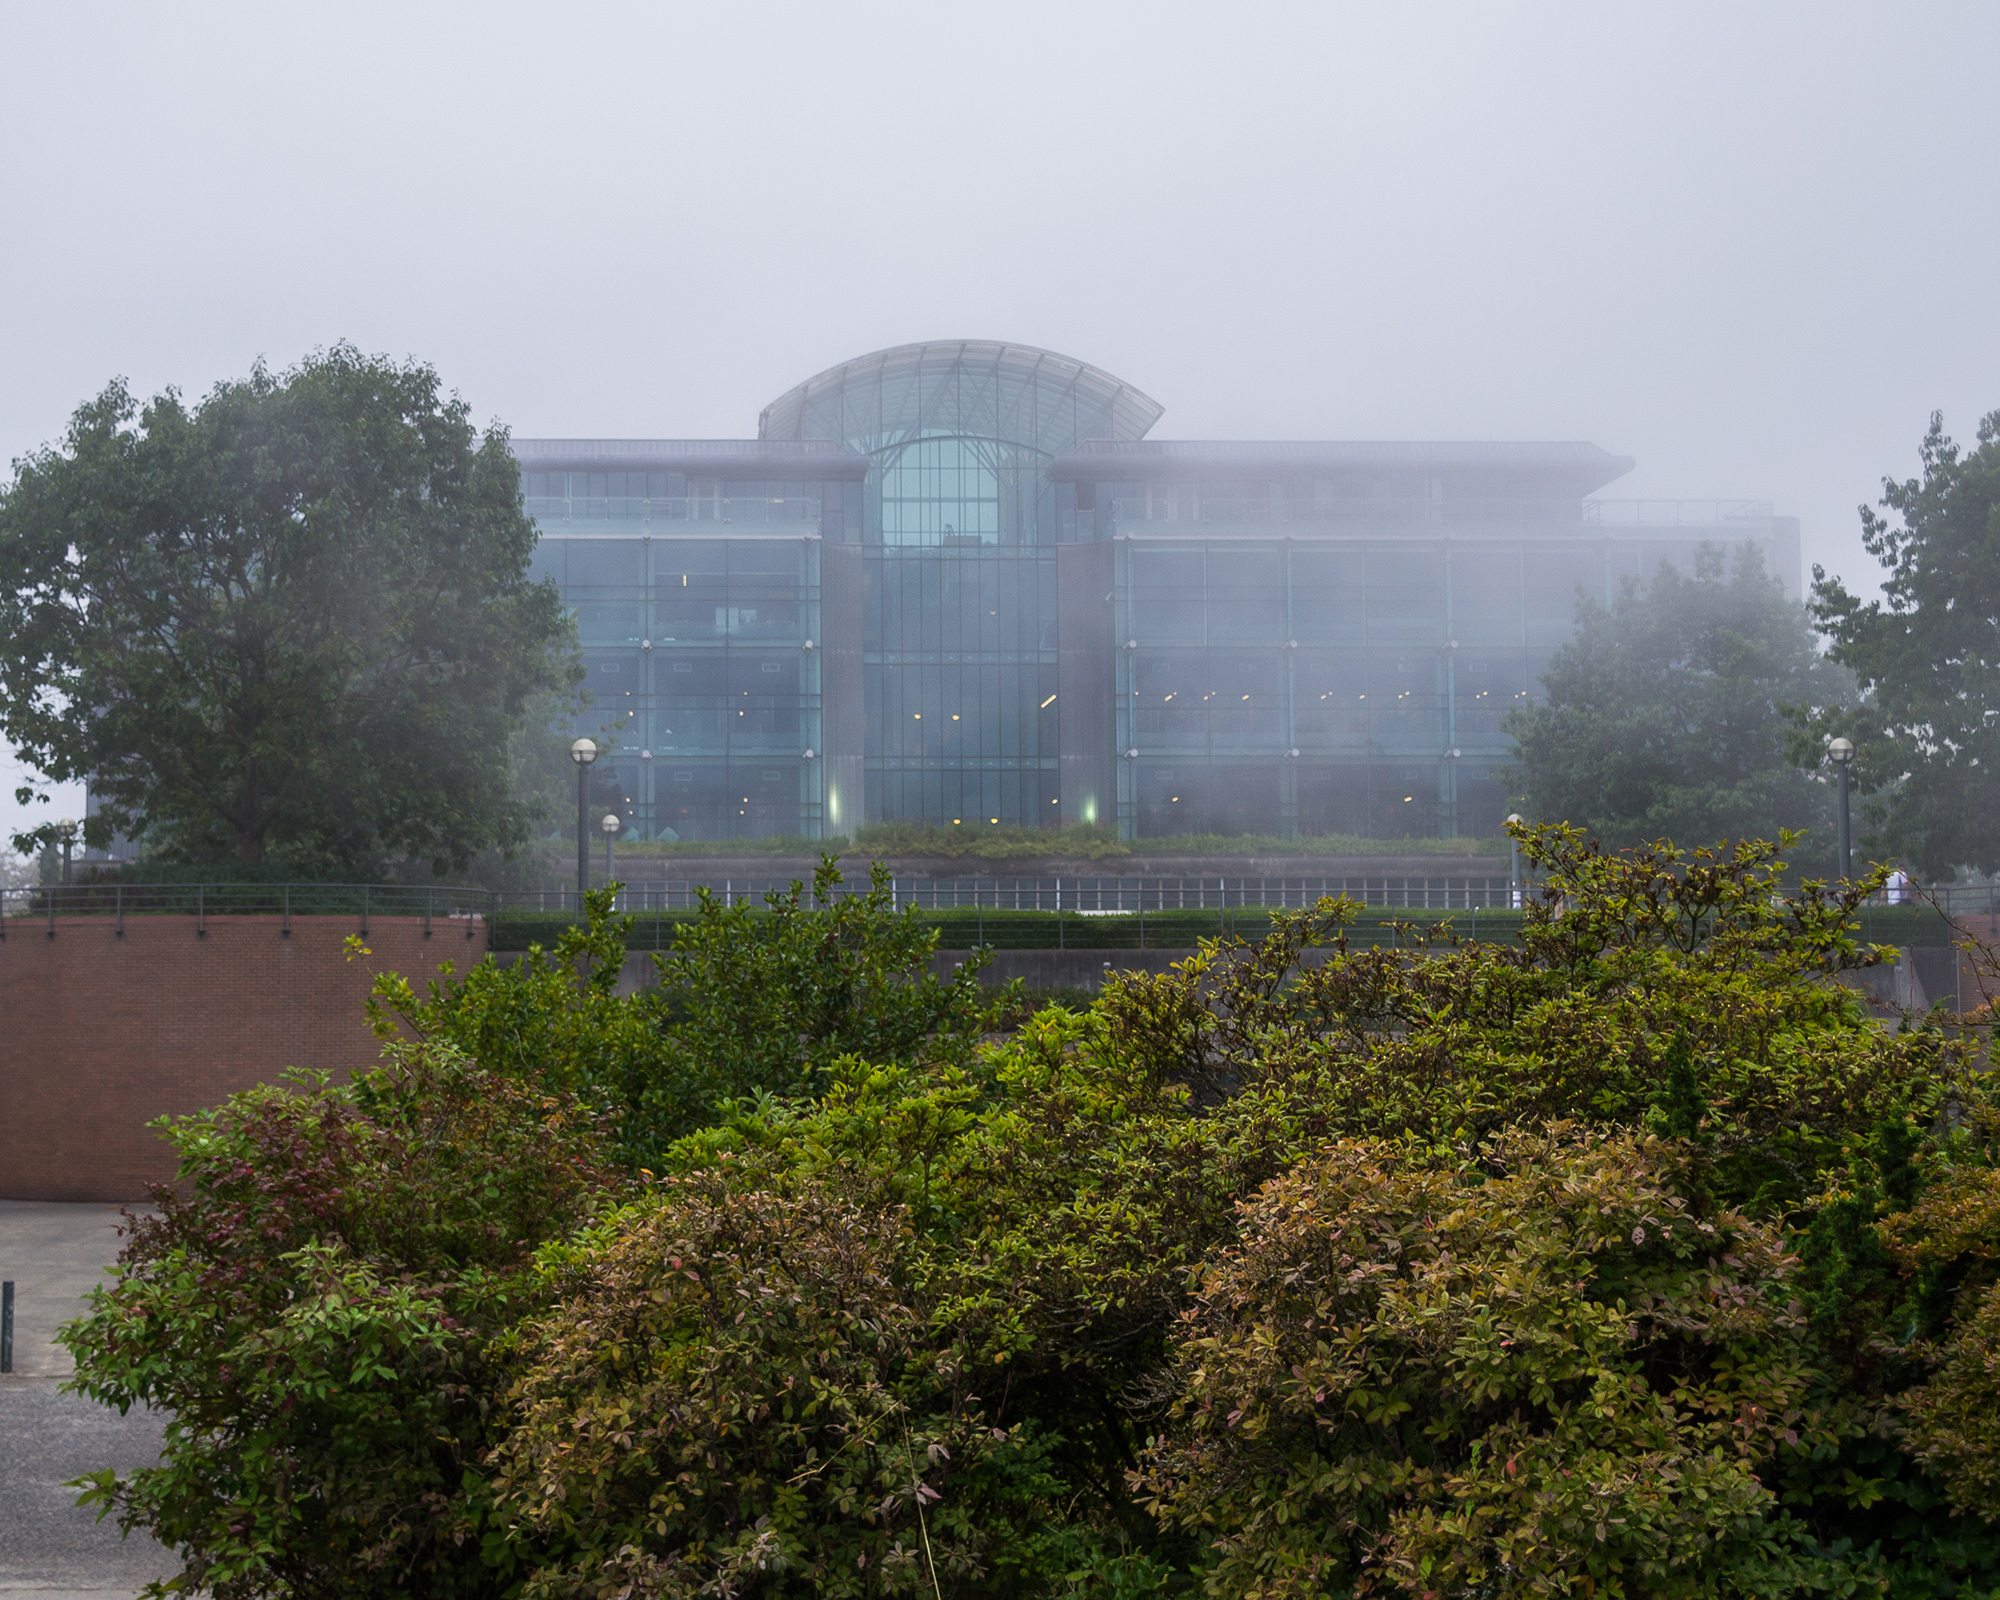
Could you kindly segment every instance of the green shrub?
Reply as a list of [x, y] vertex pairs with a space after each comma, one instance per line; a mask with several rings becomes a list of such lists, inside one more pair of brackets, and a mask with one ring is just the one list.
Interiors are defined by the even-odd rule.
[[227, 1595], [473, 1595], [491, 1592], [479, 1542], [482, 1462], [506, 1421], [495, 1405], [507, 1382], [498, 1347], [506, 1331], [547, 1293], [531, 1257], [540, 1242], [564, 1237], [620, 1195], [595, 1122], [571, 1099], [471, 1064], [447, 1047], [398, 1050], [385, 1068], [341, 1089], [318, 1078], [250, 1091], [166, 1129], [181, 1155], [176, 1183], [155, 1190], [156, 1215], [136, 1219], [111, 1286], [94, 1292], [89, 1314], [62, 1334], [78, 1366], [72, 1388], [121, 1409], [147, 1404], [166, 1419], [160, 1465], [93, 1476], [86, 1497], [177, 1550], [184, 1569], [175, 1586]]
[[823, 857], [812, 884], [766, 895], [762, 906], [728, 905], [702, 890], [698, 912], [677, 923], [672, 950], [654, 958], [659, 986], [620, 996], [631, 919], [613, 914], [616, 884], [586, 897], [586, 921], [562, 928], [553, 950], [531, 945], [523, 959], [505, 967], [488, 958], [461, 977], [448, 968], [421, 994], [394, 974], [378, 980], [370, 1010], [384, 1039], [404, 1028], [421, 1038], [442, 1040], [502, 1071], [577, 1093], [613, 1112], [621, 1148], [630, 1166], [656, 1161], [670, 1141], [725, 1114], [736, 1101], [761, 1095], [809, 1096], [820, 1091], [834, 1062], [851, 1053], [883, 1063], [963, 1063], [1000, 1011], [1016, 1004], [1009, 991], [982, 991], [978, 976], [986, 958], [975, 954], [942, 980], [928, 971], [937, 936], [908, 909], [894, 910], [885, 868], [877, 867], [868, 892], [841, 895], [842, 876], [831, 857]]
[[1160, 1383], [1175, 1421], [1147, 1449], [1142, 1476], [1149, 1502], [1169, 1522], [1207, 1536], [1212, 1593], [1322, 1595], [1375, 1585], [1416, 1593], [1476, 1594], [1540, 1589], [1556, 1579], [1584, 1593], [1707, 1596], [1755, 1571], [1760, 1593], [1814, 1587], [1775, 1496], [1758, 1475], [1809, 1425], [1810, 1352], [1790, 1284], [1794, 1267], [1777, 1229], [1711, 1207], [1680, 1180], [1681, 1153], [1656, 1139], [1560, 1126], [1516, 1131], [1453, 1160], [1374, 1141], [1345, 1142], [1266, 1186], [1243, 1211], [1240, 1238], [1207, 1266]]
[[[1966, 1594], [2000, 1587], [1993, 1397], [2000, 1123], [1975, 1036], [1932, 1019], [1882, 1028], [1839, 980], [1879, 958], [1858, 940], [1862, 887], [1784, 893], [1778, 848], [1609, 855], [1556, 828], [1524, 845], [1546, 880], [1504, 944], [1403, 927], [1382, 943], [1347, 901], [1269, 916], [1255, 941], [1212, 939], [1166, 974], [1113, 973], [1093, 1003], [1024, 1014], [1020, 992], [979, 992], [976, 959], [943, 981], [928, 974], [937, 930], [872, 891], [841, 900], [834, 868], [755, 909], [706, 901], [660, 964], [662, 987], [621, 998], [626, 931], [601, 894], [551, 952], [377, 992], [377, 1024], [495, 1098], [579, 1126], [598, 1113], [638, 1191], [610, 1178], [521, 1224], [539, 1252], [459, 1268], [422, 1265], [456, 1249], [461, 1205], [364, 1249], [364, 1228], [423, 1139], [367, 1135], [366, 1181], [328, 1183], [289, 1128], [378, 1116], [379, 1097], [304, 1116], [285, 1096], [246, 1099], [184, 1135], [203, 1237], [226, 1234], [246, 1287], [209, 1321], [203, 1281], [149, 1244], [75, 1337], [91, 1392], [192, 1407], [152, 1490], [137, 1476], [102, 1488], [134, 1522], [199, 1532], [241, 1594], [406, 1583], [431, 1593], [642, 1594], [1316, 1595]], [[493, 1161], [541, 1170], [470, 1110], [420, 1122], [447, 1146], [446, 1194]], [[269, 1235], [244, 1222], [232, 1184], [300, 1191]], [[270, 1489], [281, 1448], [309, 1464], [310, 1507]], [[329, 1386], [332, 1351], [379, 1351], [357, 1385]], [[317, 1435], [294, 1442], [278, 1394], [308, 1394]], [[120, 1309], [125, 1294], [157, 1297], [158, 1330]], [[453, 1322], [423, 1320], [436, 1283]]]
[[560, 1306], [525, 1331], [526, 1373], [510, 1398], [520, 1422], [498, 1453], [497, 1508], [537, 1557], [528, 1595], [784, 1592], [832, 1596], [933, 1593], [934, 1584], [974, 1585], [1022, 1536], [1008, 1502], [1037, 1483], [1032, 1449], [988, 1424], [961, 1368], [927, 1349], [924, 1315], [894, 1271], [906, 1224], [896, 1210], [866, 1209], [810, 1183], [788, 1196], [738, 1190], [712, 1176], [668, 1182], [560, 1275]]

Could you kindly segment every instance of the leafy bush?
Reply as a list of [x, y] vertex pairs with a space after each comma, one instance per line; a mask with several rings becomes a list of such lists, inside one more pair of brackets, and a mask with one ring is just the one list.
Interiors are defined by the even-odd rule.
[[973, 1582], [994, 1550], [1019, 1541], [1003, 1512], [1009, 1476], [1033, 1483], [1032, 1452], [985, 1422], [962, 1369], [926, 1349], [924, 1317], [894, 1273], [905, 1221], [897, 1211], [864, 1209], [813, 1184], [790, 1196], [738, 1191], [713, 1177], [668, 1182], [562, 1276], [561, 1307], [528, 1330], [523, 1346], [532, 1364], [512, 1398], [520, 1424], [499, 1454], [498, 1507], [539, 1554], [529, 1595], [642, 1593], [692, 1596], [767, 1587], [832, 1596], [931, 1592], [932, 1581]]
[[894, 910], [886, 870], [877, 866], [867, 893], [839, 894], [842, 874], [827, 855], [808, 889], [800, 883], [766, 896], [764, 906], [727, 905], [703, 890], [698, 915], [677, 925], [672, 952], [653, 958], [659, 985], [621, 996], [629, 919], [611, 913], [617, 885], [587, 896], [585, 922], [562, 929], [553, 951], [531, 946], [524, 959], [508, 967], [488, 959], [460, 978], [448, 968], [420, 995], [398, 975], [379, 978], [371, 1007], [379, 1034], [391, 1039], [401, 1027], [422, 1038], [444, 1040], [493, 1068], [577, 1093], [615, 1112], [620, 1145], [632, 1166], [657, 1159], [670, 1140], [721, 1115], [738, 1098], [811, 1095], [824, 1086], [832, 1063], [852, 1053], [880, 1062], [963, 1063], [1011, 992], [984, 993], [977, 978], [986, 958], [975, 953], [943, 980], [928, 971], [937, 936], [908, 909]]
[[573, 1100], [473, 1065], [448, 1047], [397, 1050], [386, 1068], [342, 1089], [318, 1077], [251, 1091], [166, 1129], [181, 1155], [178, 1183], [155, 1190], [156, 1216], [136, 1218], [112, 1285], [93, 1294], [91, 1314], [65, 1331], [81, 1392], [122, 1409], [148, 1404], [166, 1417], [161, 1465], [94, 1475], [86, 1497], [178, 1549], [185, 1568], [177, 1584], [223, 1594], [485, 1594], [489, 1577], [479, 1555], [479, 1466], [504, 1425], [499, 1337], [547, 1292], [531, 1258], [538, 1243], [565, 1236], [620, 1196], [594, 1121]]
[[1119, 839], [1115, 829], [1100, 825], [1039, 828], [984, 824], [948, 827], [900, 822], [870, 824], [857, 829], [855, 844], [869, 852], [885, 856], [996, 860], [1019, 860], [1056, 857], [1096, 861], [1135, 855], [1164, 856], [1260, 855], [1273, 856], [1353, 856], [1426, 855], [1468, 857], [1504, 854], [1509, 847], [1506, 839], [1375, 838], [1343, 834], [1286, 838], [1272, 835], [1172, 835], [1129, 841]]
[[1679, 1181], [1680, 1152], [1640, 1134], [1598, 1135], [1561, 1124], [1544, 1132], [1514, 1131], [1453, 1161], [1370, 1140], [1345, 1143], [1270, 1184], [1242, 1211], [1240, 1239], [1208, 1267], [1160, 1385], [1178, 1422], [1148, 1449], [1142, 1477], [1151, 1504], [1169, 1521], [1209, 1536], [1212, 1590], [1236, 1595], [1324, 1594], [1368, 1582], [1421, 1592], [1480, 1593], [1531, 1574], [1560, 1574], [1592, 1591], [1701, 1596], [1750, 1566], [1778, 1591], [1790, 1533], [1759, 1473], [1803, 1425], [1809, 1360], [1790, 1281], [1794, 1266], [1776, 1229], [1709, 1206]]
[[[832, 871], [755, 911], [706, 903], [647, 992], [620, 997], [624, 934], [603, 895], [551, 953], [377, 995], [377, 1023], [522, 1106], [599, 1107], [638, 1190], [607, 1177], [495, 1266], [506, 1293], [480, 1301], [428, 1233], [363, 1253], [338, 1207], [239, 1245], [273, 1280], [211, 1337], [198, 1281], [159, 1304], [175, 1383], [224, 1390], [266, 1323], [282, 1347], [267, 1383], [302, 1383], [323, 1425], [360, 1444], [301, 1443], [348, 1586], [603, 1596], [925, 1592], [936, 1596], [1767, 1593], [1972, 1595], [2000, 1587], [1992, 1429], [2000, 1123], [1974, 1034], [1926, 1019], [1879, 1027], [1844, 980], [1879, 957], [1856, 940], [1860, 886], [1783, 894], [1779, 849], [1609, 854], [1558, 828], [1525, 841], [1547, 881], [1506, 945], [1464, 943], [1447, 926], [1364, 944], [1344, 902], [1274, 916], [1256, 944], [1216, 939], [1167, 974], [1114, 973], [1089, 1007], [1040, 1010], [927, 973], [934, 932], [873, 893], [836, 901]], [[288, 1421], [177, 1435], [163, 1472], [189, 1505], [234, 1510]], [[327, 1400], [294, 1305], [328, 1321], [336, 1297], [369, 1313], [341, 1347], [389, 1351]], [[130, 1375], [115, 1298], [75, 1336], [87, 1387], [175, 1403]], [[188, 1143], [189, 1174], [284, 1186], [288, 1144]], [[233, 1554], [244, 1595], [337, 1582], [306, 1567]], [[109, 1487], [124, 1510], [165, 1530], [207, 1526], [170, 1498]], [[453, 1328], [421, 1322], [412, 1295], [453, 1284]], [[496, 1135], [468, 1117], [462, 1170], [479, 1170]], [[333, 1470], [358, 1448], [389, 1463], [377, 1482]], [[224, 1131], [266, 1115], [256, 1097], [214, 1118]], [[322, 1526], [288, 1510], [268, 1538]], [[148, 1257], [127, 1281], [162, 1294]]]
[[845, 836], [835, 835], [817, 838], [800, 835], [772, 835], [763, 837], [720, 840], [653, 840], [622, 842], [616, 851], [620, 859], [644, 862], [657, 859], [691, 858], [804, 856], [809, 858], [826, 853], [838, 854], [850, 844]]

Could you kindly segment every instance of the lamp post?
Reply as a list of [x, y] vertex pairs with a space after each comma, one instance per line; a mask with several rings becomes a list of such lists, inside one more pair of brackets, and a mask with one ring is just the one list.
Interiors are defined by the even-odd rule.
[[578, 770], [577, 813], [577, 851], [578, 909], [581, 914], [588, 888], [589, 866], [588, 839], [588, 775], [591, 764], [597, 759], [598, 748], [590, 738], [579, 738], [572, 743], [570, 752]]
[[607, 812], [601, 819], [600, 827], [605, 837], [606, 853], [606, 874], [607, 884], [612, 880], [614, 868], [614, 842], [621, 826], [620, 818], [614, 813]]
[[1830, 742], [1828, 753], [1836, 768], [1838, 787], [1838, 846], [1840, 875], [1843, 880], [1852, 880], [1852, 866], [1849, 770], [1855, 751], [1852, 741], [1844, 737], [1837, 737]]
[[79, 827], [74, 820], [64, 819], [56, 824], [56, 832], [60, 840], [62, 856], [61, 880], [62, 886], [69, 886], [72, 881], [72, 848]]
[[[1519, 840], [1510, 835], [1510, 908], [1521, 909], [1522, 902]], [[1519, 826], [1524, 820], [1519, 813], [1510, 813], [1504, 821], [1511, 827]]]

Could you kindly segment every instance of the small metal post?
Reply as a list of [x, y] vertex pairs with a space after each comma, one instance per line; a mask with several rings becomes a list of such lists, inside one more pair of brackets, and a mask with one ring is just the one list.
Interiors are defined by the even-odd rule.
[[56, 937], [55, 924], [55, 912], [56, 890], [54, 886], [50, 886], [46, 891], [47, 931], [47, 937], [52, 940]]
[[428, 939], [432, 937], [433, 929], [433, 913], [434, 889], [427, 888], [424, 937]]
[[15, 1293], [15, 1283], [11, 1280], [0, 1281], [0, 1373], [11, 1373], [13, 1369]]
[[369, 886], [363, 884], [363, 894], [361, 916], [361, 935], [365, 940], [369, 935]]
[[[584, 898], [588, 888], [589, 870], [588, 776], [590, 763], [579, 761], [578, 766], [577, 818], [577, 870], [578, 914], [582, 915]], [[591, 753], [594, 757], [595, 749], [593, 744]]]
[[1851, 821], [1849, 791], [1848, 760], [1836, 761], [1838, 788], [1838, 842], [1841, 878], [1852, 881]]
[[114, 891], [115, 925], [115, 937], [122, 939], [123, 935], [122, 910], [122, 883], [115, 886]]
[[197, 937], [202, 939], [206, 937], [205, 920], [205, 885], [197, 885]]
[[283, 889], [283, 924], [281, 938], [289, 939], [291, 931], [290, 919], [289, 884]]

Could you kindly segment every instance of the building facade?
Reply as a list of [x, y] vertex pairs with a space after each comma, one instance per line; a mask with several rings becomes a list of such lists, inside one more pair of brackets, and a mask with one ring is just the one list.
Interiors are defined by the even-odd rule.
[[1086, 364], [1027, 346], [971, 341], [906, 346], [862, 357], [809, 379], [765, 408], [755, 440], [517, 440], [528, 507], [543, 534], [535, 563], [574, 607], [594, 704], [584, 724], [618, 723], [599, 783], [637, 838], [828, 837], [875, 820], [955, 826], [1099, 824], [1133, 838], [1181, 833], [1493, 836], [1501, 822], [1504, 712], [1534, 695], [1549, 654], [1570, 634], [1578, 591], [1603, 600], [1665, 560], [1688, 566], [1702, 543], [1757, 544], [1787, 593], [1799, 593], [1798, 525], [1757, 502], [1616, 502], [1597, 495], [1633, 464], [1587, 443], [1226, 443], [1147, 439], [1163, 409], [1136, 388]]

